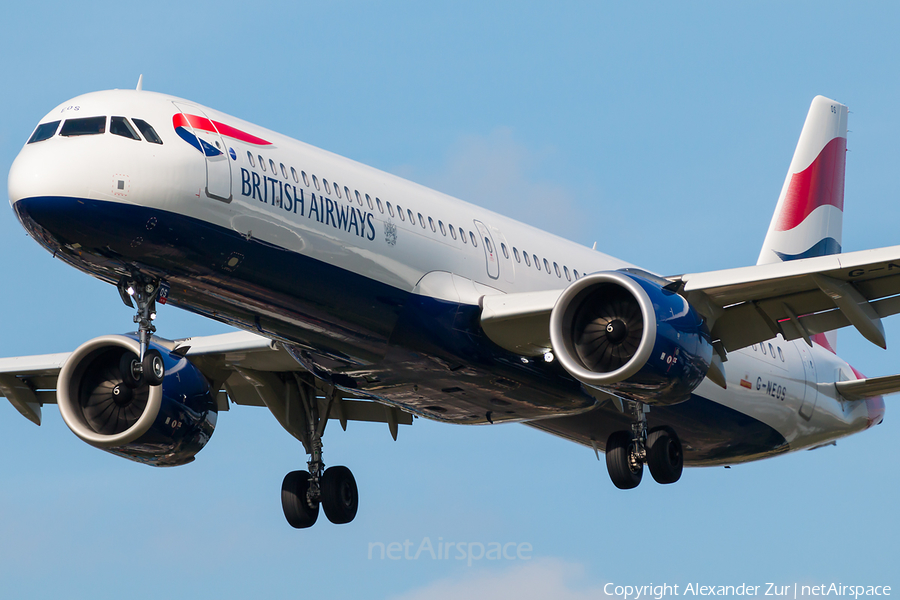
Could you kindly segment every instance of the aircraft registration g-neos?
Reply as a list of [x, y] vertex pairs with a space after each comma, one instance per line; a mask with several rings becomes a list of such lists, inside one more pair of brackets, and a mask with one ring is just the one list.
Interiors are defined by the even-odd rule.
[[[287, 474], [281, 487], [284, 513], [292, 527], [308, 527], [316, 521], [320, 505], [333, 523], [351, 522], [359, 507], [356, 482], [346, 466], [325, 467], [321, 440], [328, 420], [386, 422], [393, 436], [416, 416], [459, 425], [520, 422], [604, 452], [609, 475], [618, 489], [638, 486], [645, 465], [659, 484], [679, 481], [684, 466], [728, 465], [822, 445], [882, 422], [885, 407], [880, 395], [900, 390], [900, 376], [866, 379], [835, 354], [833, 331], [851, 325], [876, 345], [886, 346], [880, 318], [900, 312], [900, 247], [840, 254], [848, 108], [821, 96], [814, 98], [756, 266], [664, 277], [522, 223], [180, 98], [138, 89], [89, 93], [61, 104], [39, 122], [8, 174], [10, 204], [27, 233], [57, 258], [116, 287], [121, 300], [136, 310], [137, 333], [100, 336], [65, 354], [0, 359], [0, 391], [25, 417], [40, 425], [42, 405], [56, 402], [68, 427], [87, 443], [128, 459], [159, 467], [190, 463], [213, 434], [218, 413], [234, 404], [266, 407], [309, 454], [308, 468]], [[172, 341], [153, 335], [157, 305], [170, 304], [234, 326], [242, 332]]]

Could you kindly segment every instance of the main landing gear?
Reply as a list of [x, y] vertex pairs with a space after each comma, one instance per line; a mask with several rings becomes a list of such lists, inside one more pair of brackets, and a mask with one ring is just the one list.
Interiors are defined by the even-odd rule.
[[351, 471], [345, 466], [335, 466], [325, 469], [322, 453], [322, 438], [331, 408], [337, 397], [337, 389], [329, 389], [324, 415], [319, 414], [315, 383], [298, 376], [299, 397], [306, 421], [306, 435], [302, 441], [309, 455], [308, 471], [294, 471], [287, 474], [283, 480], [281, 497], [284, 514], [290, 525], [298, 529], [310, 527], [317, 521], [320, 505], [328, 520], [336, 524], [350, 523], [356, 515], [358, 507], [358, 489]]
[[670, 484], [679, 480], [683, 469], [683, 453], [681, 443], [675, 431], [668, 427], [657, 427], [648, 431], [646, 413], [650, 410], [643, 403], [631, 402], [630, 407], [634, 419], [630, 431], [619, 431], [612, 433], [608, 439], [606, 449], [606, 462], [610, 477], [615, 486], [620, 489], [632, 489], [641, 483], [645, 463], [649, 467], [652, 477], [660, 484]]
[[160, 293], [161, 285], [158, 280], [142, 279], [131, 279], [124, 277], [116, 284], [122, 301], [132, 309], [137, 302], [137, 313], [133, 319], [138, 326], [140, 353], [137, 357], [130, 353], [123, 354], [119, 365], [124, 385], [133, 389], [145, 383], [151, 386], [160, 385], [164, 379], [165, 369], [162, 356], [158, 350], [148, 348], [151, 337], [156, 330], [152, 323], [156, 316], [156, 300]]

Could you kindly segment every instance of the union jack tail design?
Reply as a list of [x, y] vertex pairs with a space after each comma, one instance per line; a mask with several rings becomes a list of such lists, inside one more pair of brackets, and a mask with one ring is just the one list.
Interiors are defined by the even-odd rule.
[[[841, 244], [847, 135], [847, 122], [848, 110], [846, 106], [822, 96], [817, 96], [812, 103], [804, 125], [780, 195], [757, 264], [765, 264], [841, 253]], [[837, 342], [833, 333], [816, 335], [814, 341], [834, 352]]]

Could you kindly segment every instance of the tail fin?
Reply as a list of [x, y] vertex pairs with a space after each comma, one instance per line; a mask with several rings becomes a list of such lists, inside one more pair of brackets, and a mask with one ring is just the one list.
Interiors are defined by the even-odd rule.
[[757, 264], [763, 264], [840, 253], [843, 209], [844, 180], [848, 108], [843, 105], [818, 95], [813, 101], [803, 128], [766, 237]]
[[[818, 95], [812, 103], [804, 125], [757, 263], [765, 264], [841, 253], [841, 245], [848, 110], [846, 106]], [[831, 334], [815, 336], [818, 343], [833, 352], [836, 346], [835, 335]]]

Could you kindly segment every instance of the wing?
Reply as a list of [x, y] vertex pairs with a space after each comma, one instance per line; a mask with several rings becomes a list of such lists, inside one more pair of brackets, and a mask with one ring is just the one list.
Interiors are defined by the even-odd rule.
[[861, 379], [849, 381], [835, 382], [835, 387], [842, 397], [847, 400], [862, 400], [879, 396], [900, 392], [900, 375], [891, 375], [882, 377]]
[[[809, 343], [812, 335], [853, 325], [869, 340], [882, 347], [887, 347], [880, 318], [900, 313], [900, 246], [725, 270], [669, 277], [667, 288], [679, 291], [706, 319], [720, 355], [781, 335], [787, 340], [803, 338]], [[549, 325], [551, 312], [562, 290], [486, 296], [481, 299], [482, 310], [481, 323], [487, 335], [500, 346], [523, 355], [538, 355], [550, 349]]]
[[781, 335], [787, 340], [803, 338], [809, 343], [811, 336], [852, 325], [865, 337], [877, 345], [887, 347], [880, 318], [900, 313], [900, 246], [719, 271], [685, 275], [673, 279], [680, 282], [683, 294], [708, 319], [713, 339], [720, 341], [725, 351], [731, 351]]
[[[268, 407], [287, 430], [300, 439], [306, 436], [286, 414], [282, 381], [293, 373], [307, 373], [281, 345], [269, 339], [247, 332], [232, 333], [170, 341], [153, 338], [158, 342], [186, 356], [201, 371], [216, 391], [219, 411], [227, 411], [231, 404]], [[0, 359], [0, 395], [5, 396], [19, 412], [38, 426], [41, 422], [41, 407], [46, 404], [56, 404], [57, 376], [71, 353], [61, 353]], [[396, 408], [380, 404], [371, 400], [342, 395], [332, 403], [329, 418], [339, 420], [345, 429], [348, 421], [388, 422], [392, 435], [396, 440], [398, 424], [411, 425], [413, 416]], [[327, 403], [326, 398], [319, 398], [320, 414], [325, 414]]]

